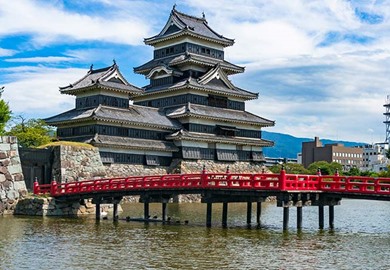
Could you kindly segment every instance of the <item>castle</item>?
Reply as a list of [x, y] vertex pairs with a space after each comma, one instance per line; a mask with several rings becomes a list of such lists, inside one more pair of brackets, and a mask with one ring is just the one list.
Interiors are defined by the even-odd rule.
[[261, 163], [264, 159], [261, 148], [272, 146], [273, 142], [261, 139], [261, 128], [274, 126], [274, 122], [246, 111], [244, 102], [258, 98], [258, 94], [237, 87], [229, 80], [228, 76], [244, 72], [244, 68], [224, 60], [224, 48], [234, 45], [234, 41], [219, 34], [210, 27], [204, 15], [200, 18], [181, 13], [174, 7], [167, 22], [159, 34], [144, 40], [145, 44], [154, 47], [153, 59], [138, 67], [134, 68], [134, 72], [146, 76], [150, 81], [149, 85], [139, 88], [129, 83], [121, 73], [116, 63], [111, 66], [99, 69], [91, 68], [83, 78], [65, 87], [60, 87], [60, 93], [76, 96], [74, 109], [46, 119], [47, 124], [57, 127], [57, 135], [60, 140], [84, 142], [89, 143], [99, 148], [101, 158], [104, 164], [135, 164], [147, 166], [170, 166], [174, 160], [189, 161], [209, 161], [231, 163], [236, 162]]

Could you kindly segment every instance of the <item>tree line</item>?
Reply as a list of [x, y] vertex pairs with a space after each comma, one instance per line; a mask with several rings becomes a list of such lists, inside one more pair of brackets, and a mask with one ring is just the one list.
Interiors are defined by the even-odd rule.
[[[21, 115], [15, 116], [12, 113], [10, 109], [9, 104], [2, 99], [0, 99], [0, 136], [16, 136], [21, 147], [32, 148], [47, 144], [56, 139], [56, 135], [54, 129], [46, 124], [43, 120], [39, 119], [27, 119]], [[4, 87], [2, 87], [0, 93], [0, 98]]]
[[337, 174], [347, 176], [358, 176], [381, 177], [390, 177], [390, 170], [389, 165], [386, 170], [379, 172], [367, 171], [363, 171], [356, 167], [352, 167], [347, 171], [343, 171], [342, 165], [336, 162], [317, 161], [309, 165], [306, 169], [302, 164], [292, 163], [279, 164], [271, 167], [270, 170], [274, 173], [279, 173], [283, 166], [287, 174], [307, 174], [314, 175], [318, 173], [319, 169], [322, 175], [333, 175]]

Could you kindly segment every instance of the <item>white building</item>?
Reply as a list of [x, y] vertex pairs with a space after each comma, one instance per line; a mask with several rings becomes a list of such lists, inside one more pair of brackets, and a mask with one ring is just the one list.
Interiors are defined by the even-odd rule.
[[389, 164], [389, 160], [386, 156], [386, 152], [388, 151], [389, 147], [388, 143], [377, 143], [375, 144], [362, 146], [363, 152], [363, 165], [360, 169], [363, 171], [370, 171], [379, 172], [385, 170], [387, 170], [387, 165]]

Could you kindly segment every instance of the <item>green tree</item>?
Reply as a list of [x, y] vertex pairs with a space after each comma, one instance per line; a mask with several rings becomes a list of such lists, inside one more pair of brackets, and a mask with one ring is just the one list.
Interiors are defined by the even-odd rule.
[[31, 148], [46, 144], [52, 141], [53, 137], [50, 135], [53, 134], [53, 129], [46, 124], [43, 120], [39, 119], [30, 119], [26, 121], [23, 117], [19, 117], [21, 121], [13, 126], [6, 134], [8, 135], [15, 136], [18, 138], [19, 145], [23, 147]]
[[388, 164], [387, 169], [380, 171], [378, 174], [379, 177], [390, 177], [390, 164], [389, 166]]
[[[284, 170], [285, 168], [286, 173], [291, 174], [308, 174], [309, 172], [308, 170], [304, 168], [302, 164], [292, 163], [285, 163], [287, 164], [283, 164]], [[278, 173], [281, 171], [282, 165], [280, 164], [273, 166], [269, 169], [274, 173]]]
[[[11, 111], [8, 104], [3, 100], [1, 98], [0, 103], [0, 135], [3, 135], [5, 132], [5, 127], [8, 122], [11, 118]], [[1, 91], [0, 93], [0, 98], [1, 96]]]
[[316, 174], [319, 168], [321, 170], [321, 174], [324, 175], [334, 175], [336, 172], [337, 170], [340, 174], [342, 171], [342, 165], [336, 162], [329, 163], [325, 161], [318, 161], [309, 165], [308, 169], [311, 175], [312, 174]]
[[351, 167], [348, 172], [345, 172], [344, 175], [353, 176], [361, 176], [362, 174], [362, 172], [356, 167]]

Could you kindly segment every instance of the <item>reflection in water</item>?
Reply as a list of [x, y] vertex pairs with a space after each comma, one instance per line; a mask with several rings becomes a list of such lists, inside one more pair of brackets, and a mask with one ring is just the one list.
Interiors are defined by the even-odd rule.
[[[295, 211], [291, 211], [289, 232], [282, 233], [282, 209], [272, 204], [263, 204], [261, 228], [253, 226], [249, 230], [246, 226], [246, 204], [229, 204], [228, 229], [221, 229], [222, 206], [218, 204], [213, 205], [213, 228], [204, 227], [206, 207], [202, 204], [168, 204], [168, 215], [175, 221], [189, 220], [189, 225], [178, 225], [172, 221], [170, 226], [159, 223], [143, 223], [107, 220], [96, 223], [93, 217], [81, 218], [0, 217], [0, 269], [149, 269], [272, 269], [387, 269], [390, 262], [387, 252], [390, 242], [390, 214], [389, 203], [380, 202], [343, 200], [341, 206], [335, 207], [335, 230], [318, 230], [317, 207], [305, 207], [303, 215], [303, 228], [300, 232], [295, 229], [296, 221]], [[141, 217], [143, 213], [143, 204], [127, 204], [122, 206], [124, 210], [120, 217]], [[161, 204], [150, 204], [150, 216], [161, 216]]]

